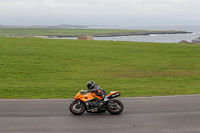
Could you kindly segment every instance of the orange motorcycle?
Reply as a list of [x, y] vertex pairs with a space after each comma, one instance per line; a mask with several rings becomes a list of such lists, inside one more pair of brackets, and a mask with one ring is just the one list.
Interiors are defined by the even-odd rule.
[[[76, 115], [80, 115], [84, 113], [86, 111], [89, 113], [99, 113], [106, 112], [106, 109], [109, 113], [114, 114], [120, 114], [123, 110], [124, 106], [123, 106], [122, 102], [116, 99], [112, 99], [121, 95], [119, 91], [111, 91], [110, 94], [109, 94], [105, 96], [109, 99], [106, 102], [102, 101], [102, 97], [97, 93], [93, 92], [86, 93], [88, 92], [85, 90], [80, 90], [76, 95], [73, 102], [71, 103], [69, 108], [72, 114]], [[100, 91], [99, 93], [101, 93]]]

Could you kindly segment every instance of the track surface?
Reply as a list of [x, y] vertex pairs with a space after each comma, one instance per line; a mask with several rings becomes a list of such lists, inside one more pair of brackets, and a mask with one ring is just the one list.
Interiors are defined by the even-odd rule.
[[109, 113], [97, 114], [91, 114], [85, 113], [80, 116], [76, 116], [71, 114], [68, 108], [70, 104], [73, 100], [64, 100], [5, 100], [0, 100], [0, 133], [81, 133], [89, 133], [87, 132], [96, 133], [200, 133], [200, 95], [195, 95], [191, 96], [170, 96], [164, 97], [130, 98], [117, 98], [124, 103], [125, 108], [121, 115], [110, 115]]

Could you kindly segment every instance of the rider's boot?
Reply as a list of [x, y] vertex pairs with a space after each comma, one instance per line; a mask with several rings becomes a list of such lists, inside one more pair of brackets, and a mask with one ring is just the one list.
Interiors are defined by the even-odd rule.
[[101, 101], [100, 106], [103, 106], [105, 103], [109, 101], [109, 99], [105, 96], [103, 100]]
[[106, 102], [110, 100], [108, 99], [106, 95], [103, 101]]

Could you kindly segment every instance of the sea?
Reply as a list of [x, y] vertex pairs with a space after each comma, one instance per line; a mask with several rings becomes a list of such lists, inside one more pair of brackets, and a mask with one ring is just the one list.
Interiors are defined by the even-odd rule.
[[[94, 40], [104, 40], [121, 41], [125, 41], [144, 42], [149, 42], [168, 43], [177, 43], [183, 40], [190, 42], [194, 39], [200, 37], [200, 25], [176, 25], [168, 26], [131, 26], [117, 25], [113, 26], [103, 25], [91, 25], [93, 26], [88, 26], [88, 29], [118, 29], [137, 30], [151, 30], [155, 31], [166, 30], [174, 30], [191, 32], [192, 33], [184, 34], [156, 34], [144, 35], [124, 36], [106, 37], [94, 37]], [[76, 38], [66, 38], [69, 39], [78, 39]]]

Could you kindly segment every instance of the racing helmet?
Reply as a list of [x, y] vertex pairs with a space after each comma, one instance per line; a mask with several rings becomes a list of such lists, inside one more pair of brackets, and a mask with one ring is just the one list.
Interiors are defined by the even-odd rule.
[[95, 84], [95, 82], [94, 81], [90, 81], [87, 83], [87, 87], [89, 90], [93, 88]]

